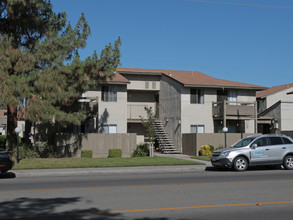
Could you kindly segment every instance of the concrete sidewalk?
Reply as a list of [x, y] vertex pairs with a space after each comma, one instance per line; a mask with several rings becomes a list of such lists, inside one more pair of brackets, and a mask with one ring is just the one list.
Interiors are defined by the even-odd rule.
[[190, 155], [178, 154], [166, 154], [158, 153], [154, 153], [155, 156], [164, 157], [169, 157], [181, 159], [192, 161], [194, 161], [206, 164], [208, 166], [212, 166], [210, 161], [207, 161], [190, 158], [192, 157]]

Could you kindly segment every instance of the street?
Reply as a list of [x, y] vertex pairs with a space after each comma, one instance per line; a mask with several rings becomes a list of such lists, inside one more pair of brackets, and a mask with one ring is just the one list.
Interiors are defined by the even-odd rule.
[[83, 170], [67, 170], [73, 174], [64, 175], [62, 171], [47, 173], [43, 171], [15, 171], [5, 174], [0, 174], [0, 219], [124, 219], [163, 219], [167, 220], [174, 219], [283, 219], [292, 219], [293, 199], [293, 172], [284, 170], [280, 167], [270, 170], [259, 168], [250, 169], [246, 172], [237, 172], [202, 166], [180, 166], [176, 167], [125, 168], [125, 172], [121, 169], [91, 169], [87, 172], [80, 172]]

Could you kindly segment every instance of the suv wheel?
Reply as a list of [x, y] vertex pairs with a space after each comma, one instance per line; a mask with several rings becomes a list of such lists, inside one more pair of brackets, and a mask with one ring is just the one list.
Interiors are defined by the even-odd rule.
[[293, 170], [293, 156], [291, 155], [289, 155], [285, 157], [283, 164], [284, 168], [289, 170]]
[[248, 163], [247, 159], [246, 159], [243, 157], [238, 157], [234, 160], [233, 167], [235, 171], [245, 171], [248, 167]]

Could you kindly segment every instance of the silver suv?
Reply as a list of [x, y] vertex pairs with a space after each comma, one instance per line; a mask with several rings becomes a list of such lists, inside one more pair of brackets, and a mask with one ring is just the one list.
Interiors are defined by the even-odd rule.
[[237, 171], [245, 171], [249, 166], [266, 165], [283, 165], [285, 169], [293, 170], [293, 139], [287, 136], [283, 135], [260, 135], [256, 136], [250, 136], [241, 140], [233, 145], [229, 148], [222, 149], [214, 151], [211, 160], [212, 165], [216, 167], [226, 167], [233, 168]]

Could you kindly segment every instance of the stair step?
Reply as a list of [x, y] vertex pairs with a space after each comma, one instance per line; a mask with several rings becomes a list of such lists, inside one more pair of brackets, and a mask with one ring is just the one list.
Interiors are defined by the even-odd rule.
[[172, 142], [171, 138], [170, 138], [168, 133], [164, 130], [164, 127], [161, 121], [158, 120], [157, 119], [153, 125], [154, 130], [161, 149], [161, 152], [165, 154], [177, 154], [181, 153], [177, 150]]

